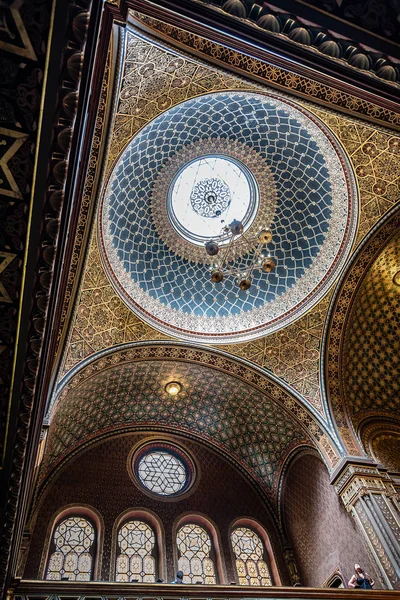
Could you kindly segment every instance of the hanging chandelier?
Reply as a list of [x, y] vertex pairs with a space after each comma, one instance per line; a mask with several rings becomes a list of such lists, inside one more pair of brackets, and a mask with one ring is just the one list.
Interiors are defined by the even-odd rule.
[[[244, 226], [242, 222], [238, 220], [233, 220], [230, 224], [223, 227], [219, 235], [209, 240], [205, 243], [205, 249], [207, 254], [212, 257], [216, 257], [214, 264], [210, 267], [211, 275], [211, 281], [214, 283], [220, 283], [226, 276], [233, 276], [237, 279], [240, 290], [248, 290], [251, 286], [251, 277], [254, 270], [262, 270], [266, 273], [272, 272], [275, 268], [275, 261], [271, 256], [267, 248], [273, 238], [271, 229], [267, 227], [255, 234], [249, 235], [244, 233]], [[242, 254], [248, 254], [251, 258], [245, 269], [241, 269], [235, 266], [235, 258], [240, 248]]]

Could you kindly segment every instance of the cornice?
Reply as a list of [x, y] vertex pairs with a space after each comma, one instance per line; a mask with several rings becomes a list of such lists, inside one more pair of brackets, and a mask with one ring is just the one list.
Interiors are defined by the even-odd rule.
[[[238, 26], [247, 24], [253, 29], [255, 37], [265, 41], [265, 44], [272, 47], [282, 45], [285, 40], [290, 49], [306, 56], [331, 68], [347, 70], [355, 78], [365, 77], [376, 78], [385, 83], [390, 94], [390, 88], [398, 87], [400, 74], [396, 63], [392, 61], [390, 57], [348, 38], [326, 29], [318, 24], [305, 20], [281, 6], [248, 2], [244, 0], [196, 0], [189, 3], [195, 8], [199, 3], [214, 9], [215, 12], [227, 14], [232, 21], [240, 22]], [[320, 16], [316, 12], [315, 17]]]
[[[341, 72], [341, 59], [326, 56], [316, 50], [307, 50], [307, 56], [303, 56], [305, 45], [278, 34], [271, 34], [272, 38], [265, 39], [267, 32], [261, 28], [225, 13], [221, 10], [199, 1], [188, 3], [173, 3], [168, 0], [152, 3], [147, 0], [126, 0], [121, 2], [121, 11], [126, 12], [127, 7], [137, 26], [141, 23], [146, 31], [151, 31], [166, 40], [218, 64], [229, 61], [231, 70], [238, 72], [242, 71], [248, 77], [265, 80], [269, 69], [275, 67], [275, 77], [268, 84], [282, 89], [303, 98], [307, 97], [318, 103], [324, 103], [326, 94], [330, 96], [328, 103], [350, 114], [365, 113], [365, 117], [374, 121], [399, 126], [399, 118], [394, 116], [399, 110], [397, 86], [391, 83], [384, 82], [374, 75], [366, 76], [362, 69], [346, 67], [348, 74]], [[280, 69], [298, 80], [296, 86], [288, 86], [284, 75], [280, 73]], [[199, 37], [210, 41], [219, 48], [216, 52], [200, 41]], [[254, 68], [254, 61], [260, 61], [269, 66], [262, 69]], [[281, 40], [285, 41], [284, 48], [274, 47], [273, 40]], [[324, 68], [318, 60], [318, 53], [322, 56], [324, 62], [329, 61], [329, 68]], [[365, 111], [365, 102], [376, 106], [375, 110]], [[193, 7], [201, 6], [203, 10], [200, 15], [194, 11]], [[247, 57], [241, 60], [237, 58], [239, 52]], [[317, 94], [310, 83], [320, 88]], [[384, 117], [390, 112], [394, 113], [391, 118]], [[382, 86], [389, 89], [388, 93], [383, 92]], [[362, 75], [361, 80], [357, 76], [357, 72]], [[178, 30], [186, 32], [178, 35]], [[156, 25], [156, 20], [163, 24]], [[352, 97], [351, 103], [347, 97]]]

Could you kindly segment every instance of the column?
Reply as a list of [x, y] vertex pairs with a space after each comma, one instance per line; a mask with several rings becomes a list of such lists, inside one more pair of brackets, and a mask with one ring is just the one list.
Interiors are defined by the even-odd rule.
[[389, 589], [400, 589], [400, 520], [399, 499], [391, 479], [385, 470], [380, 468], [375, 464], [364, 461], [359, 463], [346, 460], [333, 478], [332, 482], [345, 507], [351, 514], [368, 545], [375, 560]]

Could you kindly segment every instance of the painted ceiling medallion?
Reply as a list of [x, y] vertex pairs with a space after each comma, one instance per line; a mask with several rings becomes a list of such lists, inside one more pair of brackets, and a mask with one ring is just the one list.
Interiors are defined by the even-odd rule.
[[[144, 127], [123, 152], [114, 169], [105, 192], [100, 215], [100, 234], [102, 258], [107, 272], [116, 290], [131, 309], [152, 326], [166, 333], [183, 339], [214, 343], [231, 343], [252, 339], [286, 326], [312, 307], [330, 287], [349, 255], [357, 224], [357, 202], [355, 179], [345, 153], [329, 129], [307, 110], [279, 96], [238, 91], [213, 93], [188, 100], [164, 112]], [[205, 242], [233, 219], [240, 219], [249, 235], [268, 225], [274, 236], [269, 248], [276, 264], [275, 270], [266, 277], [262, 270], [253, 276], [250, 290], [238, 290], [234, 277], [225, 279], [222, 283], [212, 283], [208, 275], [212, 260], [205, 251]], [[245, 271], [251, 262], [251, 253], [239, 249], [232, 260], [234, 268]]]
[[[205, 242], [211, 238], [219, 235], [224, 225], [231, 223], [235, 219], [240, 219], [243, 223], [245, 232], [253, 233], [261, 228], [263, 224], [271, 224], [275, 214], [277, 199], [277, 192], [273, 176], [264, 157], [250, 146], [234, 140], [212, 137], [201, 139], [186, 145], [177, 151], [162, 168], [154, 183], [151, 199], [151, 212], [155, 228], [167, 247], [180, 257], [201, 264], [212, 264], [213, 260], [205, 252]], [[242, 257], [245, 253], [238, 246], [234, 258]], [[225, 243], [229, 242], [229, 236], [225, 237]]]

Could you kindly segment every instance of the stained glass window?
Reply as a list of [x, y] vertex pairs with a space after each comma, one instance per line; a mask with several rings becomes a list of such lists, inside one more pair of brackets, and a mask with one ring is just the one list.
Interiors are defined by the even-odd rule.
[[139, 459], [137, 469], [139, 478], [143, 485], [149, 490], [154, 493], [166, 496], [176, 494], [186, 486], [188, 477], [184, 463], [176, 456], [168, 451], [160, 450], [155, 450], [147, 453]]
[[180, 528], [177, 534], [177, 544], [179, 557], [178, 560], [178, 569], [184, 572], [183, 583], [193, 583], [200, 582], [206, 584], [216, 584], [216, 579], [214, 563], [211, 557], [212, 551], [212, 546], [210, 537], [206, 531], [198, 525], [194, 524], [187, 524]]
[[46, 576], [46, 580], [60, 580], [63, 578], [74, 581], [88, 581], [92, 579], [93, 558], [92, 554], [95, 540], [95, 531], [93, 526], [87, 519], [77, 516], [66, 518], [55, 528], [53, 540], [55, 549], [50, 556]]
[[264, 559], [264, 546], [262, 541], [256, 533], [247, 527], [238, 527], [233, 532], [231, 538], [234, 553], [236, 560], [236, 568], [240, 585], [265, 586], [271, 586], [272, 584], [268, 567]]
[[151, 527], [144, 522], [137, 520], [127, 521], [119, 530], [118, 535], [118, 542], [119, 552], [116, 562], [116, 581], [123, 582], [129, 582], [133, 581], [154, 583], [156, 579], [156, 564], [154, 556], [155, 540], [155, 534]]

